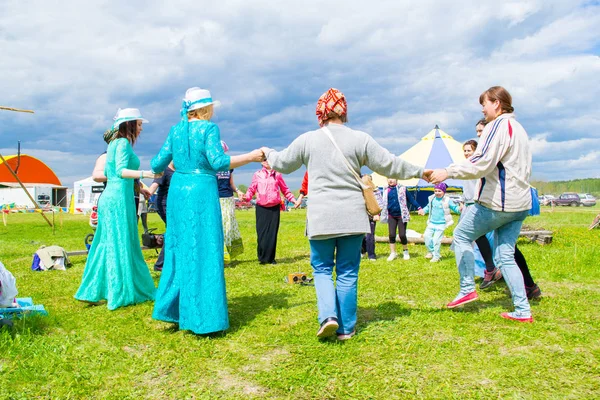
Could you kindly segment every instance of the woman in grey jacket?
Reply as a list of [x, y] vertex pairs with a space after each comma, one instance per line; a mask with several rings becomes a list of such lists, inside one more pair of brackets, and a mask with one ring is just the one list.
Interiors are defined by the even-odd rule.
[[[366, 166], [382, 175], [399, 179], [405, 179], [423, 176], [423, 168], [408, 163], [384, 149], [368, 134], [350, 129], [343, 124], [347, 121], [347, 104], [344, 95], [336, 89], [330, 89], [318, 100], [316, 113], [321, 129], [304, 133], [292, 142], [289, 147], [280, 152], [267, 148], [263, 148], [267, 160], [273, 169], [285, 174], [295, 171], [303, 165], [307, 166], [311, 193], [311, 201], [307, 213], [306, 234], [309, 238], [311, 250], [311, 262], [317, 295], [318, 315], [320, 326], [317, 335], [320, 339], [337, 333], [338, 340], [350, 339], [355, 333], [357, 302], [357, 285], [361, 245], [364, 234], [370, 232], [369, 220], [360, 185], [343, 160], [344, 156], [358, 175], [362, 166]], [[340, 153], [324, 130], [329, 131], [340, 149]], [[334, 265], [336, 270], [336, 283], [335, 288], [332, 276]]]

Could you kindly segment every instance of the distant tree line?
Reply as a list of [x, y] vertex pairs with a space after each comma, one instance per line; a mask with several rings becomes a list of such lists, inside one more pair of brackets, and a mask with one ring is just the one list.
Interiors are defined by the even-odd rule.
[[600, 197], [600, 179], [596, 178], [587, 178], [585, 179], [579, 179], [567, 181], [552, 181], [548, 182], [540, 181], [530, 181], [531, 185], [537, 189], [539, 195], [546, 194], [559, 195], [565, 192], [588, 193], [592, 194], [596, 197]]

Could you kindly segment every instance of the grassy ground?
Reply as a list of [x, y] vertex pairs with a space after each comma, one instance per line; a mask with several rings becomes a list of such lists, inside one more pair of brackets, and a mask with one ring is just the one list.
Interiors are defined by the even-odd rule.
[[[600, 230], [586, 230], [598, 209], [565, 208], [525, 221], [530, 226], [554, 230], [554, 244], [543, 247], [535, 243], [519, 242], [545, 298], [533, 304], [535, 324], [527, 325], [501, 319], [499, 313], [512, 308], [503, 283], [481, 294], [480, 301], [456, 311], [445, 310], [443, 305], [457, 295], [458, 278], [452, 253], [445, 246], [442, 263], [432, 264], [423, 258], [424, 246], [410, 246], [412, 260], [387, 263], [388, 245], [377, 244], [378, 262], [363, 262], [360, 273], [358, 335], [348, 342], [318, 341], [314, 287], [285, 284], [284, 276], [298, 270], [309, 272], [308, 244], [303, 235], [305, 211], [283, 213], [278, 246], [278, 266], [260, 266], [255, 259], [254, 211], [240, 211], [238, 215], [247, 250], [234, 266], [226, 270], [231, 327], [224, 336], [199, 337], [151, 319], [152, 302], [108, 312], [105, 306], [90, 307], [73, 300], [85, 263], [85, 257], [73, 257], [74, 266], [69, 271], [36, 273], [29, 270], [33, 252], [41, 245], [59, 244], [68, 250], [83, 249], [83, 238], [90, 230], [83, 216], [66, 216], [62, 227], [53, 234], [39, 215], [9, 215], [8, 227], [0, 226], [0, 259], [17, 278], [20, 294], [43, 304], [51, 315], [43, 318], [29, 317], [16, 323], [12, 329], [0, 329], [0, 398], [341, 398], [600, 398], [600, 285]], [[422, 232], [426, 218], [415, 216], [409, 227]], [[144, 252], [150, 267], [157, 256], [153, 251]], [[151, 226], [163, 227], [155, 213], [151, 215]], [[385, 235], [386, 225], [378, 226], [378, 234]], [[158, 283], [159, 274], [151, 272]]]

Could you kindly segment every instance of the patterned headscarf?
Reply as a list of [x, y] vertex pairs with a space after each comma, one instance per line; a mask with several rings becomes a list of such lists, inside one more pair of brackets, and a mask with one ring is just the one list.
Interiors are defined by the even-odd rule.
[[449, 187], [444, 183], [439, 183], [434, 186], [435, 190], [436, 189], [442, 190], [445, 193], [447, 191], [447, 187]]
[[317, 103], [316, 109], [316, 113], [318, 120], [320, 126], [323, 126], [325, 122], [328, 118], [328, 114], [333, 111], [340, 116], [347, 114], [347, 103], [344, 94], [338, 90], [334, 88], [330, 88], [320, 97]]
[[106, 130], [103, 135], [104, 140], [108, 145], [114, 139], [118, 132], [118, 128], [111, 128], [107, 130]]

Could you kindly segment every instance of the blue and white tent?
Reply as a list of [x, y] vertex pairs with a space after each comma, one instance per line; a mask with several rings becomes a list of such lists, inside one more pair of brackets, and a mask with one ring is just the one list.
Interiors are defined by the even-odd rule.
[[[458, 163], [465, 160], [461, 143], [455, 140], [437, 126], [426, 135], [416, 144], [401, 155], [403, 159], [415, 165], [422, 166], [426, 169], [431, 169], [444, 168], [453, 163]], [[433, 185], [421, 179], [415, 178], [407, 180], [400, 180], [398, 183], [415, 190], [417, 201], [423, 206], [427, 203], [427, 199], [433, 192]], [[463, 184], [461, 180], [449, 179], [444, 182], [449, 186], [449, 191], [462, 191]], [[387, 187], [387, 178], [373, 172], [373, 182], [380, 187]]]

